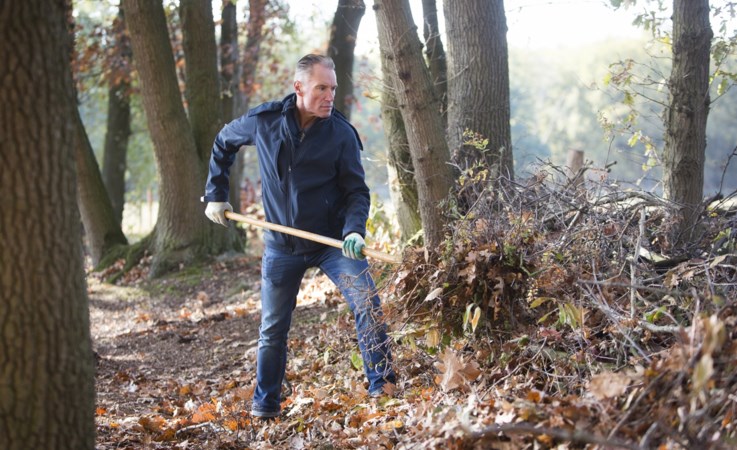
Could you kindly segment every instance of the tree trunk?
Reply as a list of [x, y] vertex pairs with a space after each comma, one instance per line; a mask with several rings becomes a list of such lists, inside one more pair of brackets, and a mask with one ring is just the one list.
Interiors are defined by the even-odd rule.
[[109, 81], [107, 127], [104, 146], [102, 170], [102, 178], [113, 209], [113, 214], [118, 226], [122, 226], [122, 221], [125, 199], [125, 178], [128, 140], [131, 134], [130, 114], [131, 60], [130, 42], [125, 32], [125, 21], [123, 11], [120, 7], [117, 19], [113, 25], [113, 32], [115, 39], [111, 64], [111, 71]]
[[103, 182], [99, 167], [78, 110], [75, 110], [70, 118], [75, 127], [75, 157], [77, 170], [78, 204], [84, 226], [86, 245], [93, 264], [97, 265], [108, 251], [119, 245], [127, 245], [127, 239], [122, 231], [120, 223], [115, 216], [113, 206]]
[[[207, 224], [199, 198], [202, 195], [207, 165], [198, 149], [181, 100], [164, 11], [161, 1], [141, 0], [123, 0], [135, 63], [139, 76], [144, 109], [155, 152], [159, 177], [159, 211], [152, 241], [151, 252], [153, 256], [151, 276], [155, 277], [200, 257], [202, 253], [218, 253], [229, 249], [228, 241], [207, 241], [207, 226], [212, 233], [215, 226]], [[209, 127], [201, 126], [200, 139], [204, 133]]]
[[[214, 139], [217, 134], [223, 126], [221, 105], [216, 42], [211, 0], [180, 0], [180, 12], [182, 24], [183, 46], [186, 62], [185, 66], [186, 86], [185, 92], [187, 100], [190, 124], [197, 148], [197, 153], [202, 161], [209, 161]], [[203, 186], [207, 178], [203, 178]]]
[[[207, 168], [215, 137], [223, 126], [217, 54], [217, 50], [211, 0], [180, 0], [180, 8], [185, 59], [186, 92], [189, 121], [196, 144], [200, 167], [203, 168], [200, 185], [203, 190], [206, 180]], [[206, 229], [206, 247], [227, 250], [241, 245], [235, 232], [235, 227], [224, 228], [219, 226], [210, 226]]]
[[333, 20], [327, 54], [334, 60], [338, 86], [336, 90], [334, 106], [349, 119], [355, 98], [353, 92], [353, 74], [354, 52], [358, 30], [365, 11], [365, 5], [363, 0], [339, 0], [336, 12]]
[[439, 102], [428, 70], [423, 60], [422, 48], [411, 14], [408, 0], [375, 0], [374, 5], [380, 34], [385, 34], [389, 47], [385, 51], [397, 94], [397, 99], [405, 126], [417, 184], [420, 213], [424, 230], [425, 245], [428, 252], [435, 255], [444, 237], [446, 221], [438, 204], [448, 197], [452, 183], [452, 174], [448, 165], [449, 153], [439, 109]]
[[5, 450], [48, 449], [92, 450], [95, 446], [94, 402], [94, 365], [90, 340], [88, 304], [84, 274], [79, 213], [77, 207], [74, 152], [75, 132], [73, 117], [76, 107], [69, 59], [72, 46], [69, 30], [70, 3], [64, 0], [29, 0], [21, 2], [5, 2], [0, 10], [0, 77], [0, 152], [3, 162], [0, 166], [0, 192], [7, 193], [0, 221], [0, 354], [0, 447]]
[[406, 242], [422, 229], [422, 224], [419, 210], [417, 189], [407, 135], [405, 127], [396, 97], [396, 90], [386, 51], [389, 47], [384, 34], [380, 32], [379, 36], [382, 72], [384, 83], [384, 89], [382, 94], [381, 115], [384, 132], [387, 140], [388, 179], [390, 196], [395, 208], [402, 241]]
[[[506, 37], [507, 27], [503, 1], [474, 0], [444, 1], [444, 16], [446, 21], [448, 56], [448, 142], [455, 162], [462, 171], [481, 161], [492, 171], [491, 176], [495, 178], [500, 175], [513, 178], [513, 160], [511, 140], [508, 50]], [[488, 144], [483, 145], [484, 139], [488, 139]], [[474, 144], [466, 144], [471, 139]]]
[[[242, 104], [242, 94], [238, 86], [240, 78], [240, 66], [239, 55], [236, 0], [222, 0], [220, 44], [220, 59], [221, 98], [223, 122], [228, 123], [237, 117], [236, 106]], [[239, 151], [235, 162], [231, 168], [230, 177], [229, 201], [236, 213], [241, 213], [240, 181], [243, 173], [242, 155]]]
[[251, 98], [254, 92], [254, 82], [258, 65], [260, 52], [260, 47], [264, 37], [263, 30], [267, 17], [266, 12], [266, 6], [269, 0], [249, 0], [249, 18], [247, 24], [247, 38], [242, 62], [240, 86], [242, 91], [242, 104], [238, 105], [238, 115], [244, 114], [248, 110]]
[[[247, 39], [239, 73], [239, 88], [236, 95], [235, 110], [235, 116], [237, 117], [243, 114], [248, 110], [254, 87], [254, 81], [258, 64], [261, 44], [263, 40], [263, 30], [266, 20], [266, 10], [267, 0], [249, 0], [249, 18], [247, 24]], [[231, 169], [229, 198], [234, 209], [240, 209], [240, 195], [243, 178], [245, 152], [241, 151], [237, 154], [235, 162]]]
[[700, 213], [703, 194], [704, 166], [706, 142], [706, 128], [710, 99], [709, 92], [710, 48], [713, 35], [709, 20], [709, 0], [674, 0], [673, 29], [673, 65], [669, 83], [670, 105], [666, 112], [666, 127], [664, 157], [664, 196], [677, 205], [674, 244], [679, 245], [687, 243], [691, 238]]
[[425, 41], [425, 51], [429, 69], [440, 101], [441, 114], [444, 122], [447, 122], [447, 65], [445, 52], [440, 35], [437, 12], [436, 0], [422, 0], [423, 18], [423, 33]]
[[238, 39], [237, 16], [236, 0], [222, 0], [220, 44], [220, 57], [221, 103], [223, 122], [228, 123], [236, 117], [235, 109], [238, 90], [238, 82], [240, 73]]

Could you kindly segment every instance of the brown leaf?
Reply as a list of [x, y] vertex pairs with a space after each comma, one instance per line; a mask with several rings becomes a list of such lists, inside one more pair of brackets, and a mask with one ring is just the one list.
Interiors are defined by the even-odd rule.
[[468, 383], [474, 380], [479, 376], [481, 372], [478, 365], [475, 361], [469, 362], [464, 362], [462, 358], [457, 357], [451, 349], [447, 348], [441, 356], [442, 361], [434, 364], [443, 374], [435, 378], [436, 383], [439, 384], [444, 391], [448, 391], [459, 388], [465, 389]]
[[628, 375], [620, 373], [608, 372], [605, 372], [593, 375], [589, 383], [589, 390], [597, 399], [602, 400], [606, 398], [616, 397], [624, 393], [632, 380]]

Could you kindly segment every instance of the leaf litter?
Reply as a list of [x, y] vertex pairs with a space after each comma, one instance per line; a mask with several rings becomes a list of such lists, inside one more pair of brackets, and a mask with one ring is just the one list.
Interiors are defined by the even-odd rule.
[[[97, 357], [97, 449], [329, 449], [420, 449], [731, 448], [737, 445], [735, 418], [737, 411], [737, 271], [735, 211], [709, 211], [703, 218], [704, 233], [686, 258], [677, 258], [668, 239], [669, 221], [656, 197], [601, 188], [597, 193], [551, 186], [549, 174], [542, 173], [523, 184], [494, 187], [465, 185], [486, 194], [455, 221], [440, 259], [429, 263], [420, 249], [406, 249], [401, 267], [373, 266], [393, 341], [393, 355], [400, 380], [378, 399], [368, 397], [351, 314], [330, 281], [316, 270], [305, 277], [290, 333], [287, 375], [294, 392], [282, 402], [283, 415], [268, 423], [249, 416], [254, 385], [259, 316], [259, 260], [248, 255], [217, 260], [194, 275], [175, 274], [158, 281], [147, 280], [145, 265], [113, 286], [97, 273], [88, 275], [93, 342]], [[648, 252], [634, 248], [640, 242]]]

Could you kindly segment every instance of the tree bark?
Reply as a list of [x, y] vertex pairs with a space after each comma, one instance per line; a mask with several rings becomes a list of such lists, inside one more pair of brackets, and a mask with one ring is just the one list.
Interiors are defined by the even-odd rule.
[[438, 97], [440, 101], [440, 109], [443, 122], [447, 124], [447, 65], [445, 52], [439, 30], [436, 0], [422, 0], [423, 18], [423, 34], [425, 41], [425, 52], [429, 68]]
[[99, 167], [78, 110], [75, 110], [70, 118], [75, 127], [75, 156], [77, 171], [77, 192], [79, 209], [84, 227], [86, 245], [93, 265], [97, 265], [108, 251], [119, 245], [128, 245], [127, 240], [115, 215], [113, 206], [104, 184]]
[[354, 52], [358, 30], [365, 11], [365, 5], [363, 0], [339, 0], [336, 12], [333, 20], [328, 47], [328, 55], [334, 60], [335, 64], [337, 83], [334, 106], [349, 119], [355, 99], [353, 92], [354, 85], [353, 78]]
[[94, 399], [94, 367], [89, 330], [89, 316], [82, 254], [80, 217], [76, 206], [75, 125], [71, 118], [76, 111], [70, 61], [72, 46], [69, 30], [70, 3], [64, 0], [29, 0], [21, 2], [5, 2], [0, 10], [0, 80], [0, 156], [0, 191], [7, 194], [0, 219], [0, 372], [0, 448], [11, 450], [40, 449], [95, 449]]
[[380, 34], [385, 34], [389, 48], [385, 49], [388, 63], [396, 87], [397, 99], [405, 126], [417, 184], [420, 214], [423, 225], [426, 249], [433, 257], [444, 238], [446, 221], [439, 204], [448, 197], [452, 183], [451, 169], [448, 164], [449, 154], [442, 121], [439, 111], [439, 102], [428, 70], [423, 60], [422, 48], [407, 0], [375, 0], [374, 5]]
[[236, 99], [239, 91], [238, 84], [240, 73], [238, 39], [237, 16], [236, 0], [222, 0], [220, 44], [220, 75], [221, 83], [220, 94], [222, 109], [223, 122], [227, 123], [236, 118]]
[[123, 9], [119, 8], [118, 16], [113, 25], [113, 33], [115, 40], [112, 50], [112, 56], [109, 80], [107, 127], [104, 146], [102, 170], [102, 178], [112, 206], [113, 214], [118, 226], [122, 226], [122, 221], [125, 199], [125, 176], [127, 160], [127, 147], [131, 132], [130, 96], [131, 84], [131, 59], [130, 42], [125, 32], [125, 22]]
[[242, 103], [237, 107], [238, 115], [244, 114], [248, 110], [251, 98], [254, 92], [255, 80], [260, 52], [260, 48], [264, 38], [263, 31], [267, 16], [266, 13], [266, 6], [269, 0], [249, 0], [249, 18], [247, 24], [247, 38], [242, 62], [240, 86], [242, 94]]
[[677, 204], [674, 244], [679, 245], [687, 243], [691, 238], [700, 213], [703, 194], [704, 166], [706, 142], [706, 127], [710, 100], [709, 91], [710, 49], [713, 32], [710, 26], [708, 0], [674, 0], [673, 27], [673, 64], [669, 84], [670, 104], [666, 112], [666, 125], [663, 180], [665, 197]]
[[214, 139], [223, 125], [222, 116], [217, 58], [217, 50], [211, 0], [180, 0], [180, 11], [182, 23], [183, 45], [186, 61], [185, 67], [186, 85], [185, 91], [186, 95], [189, 115], [189, 121], [197, 148], [197, 153], [202, 161], [209, 161]]
[[[492, 170], [491, 176], [495, 178], [500, 175], [513, 179], [513, 160], [511, 140], [508, 50], [506, 37], [507, 27], [503, 1], [473, 0], [462, 0], [456, 1], [444, 0], [444, 16], [446, 21], [448, 56], [448, 142], [454, 161], [462, 171], [480, 161]], [[464, 132], [472, 138], [476, 137], [476, 145], [465, 144]], [[487, 145], [477, 145], [485, 139], [489, 139]]]
[[[239, 56], [237, 15], [236, 0], [222, 0], [220, 47], [220, 61], [221, 95], [223, 122], [228, 123], [237, 117], [236, 108], [244, 102], [238, 85], [241, 72]], [[241, 213], [240, 181], [243, 173], [242, 155], [240, 151], [231, 169], [229, 200], [235, 213]]]
[[384, 132], [387, 142], [387, 163], [389, 191], [396, 213], [402, 241], [406, 242], [422, 229], [422, 224], [419, 209], [417, 189], [407, 135], [401, 112], [396, 97], [395, 81], [390, 69], [389, 56], [386, 51], [389, 47], [385, 34], [379, 33], [382, 75], [384, 82], [381, 104], [381, 115]]

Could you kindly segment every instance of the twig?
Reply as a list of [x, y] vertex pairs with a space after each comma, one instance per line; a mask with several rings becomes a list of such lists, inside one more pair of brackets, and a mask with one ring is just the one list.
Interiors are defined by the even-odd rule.
[[641, 450], [640, 446], [631, 444], [617, 440], [609, 439], [579, 430], [569, 430], [554, 428], [540, 427], [528, 422], [518, 422], [520, 423], [500, 424], [494, 424], [477, 431], [466, 430], [472, 439], [487, 439], [495, 436], [501, 433], [513, 434], [518, 433], [524, 434], [547, 435], [555, 439], [578, 443], [589, 444], [596, 444], [611, 448], [622, 448], [636, 450]]
[[[633, 256], [630, 262], [631, 272], [631, 285], [635, 287], [637, 278], [636, 273], [636, 268], [645, 228], [645, 219], [646, 217], [645, 208], [641, 208], [640, 210], [639, 231], [637, 240], [633, 252]], [[634, 288], [630, 288], [630, 318], [633, 319], [635, 315], [635, 307], [636, 291]]]

